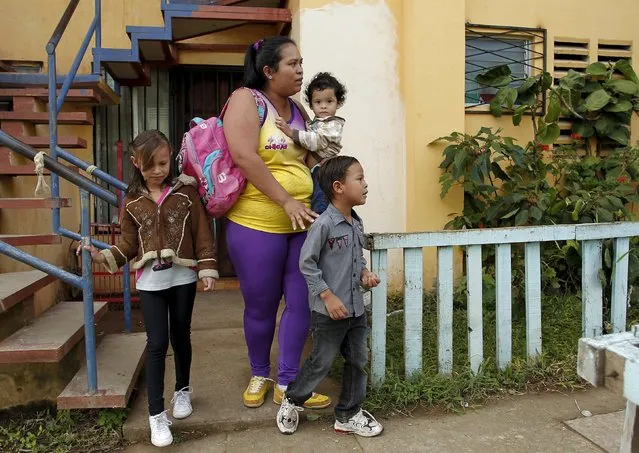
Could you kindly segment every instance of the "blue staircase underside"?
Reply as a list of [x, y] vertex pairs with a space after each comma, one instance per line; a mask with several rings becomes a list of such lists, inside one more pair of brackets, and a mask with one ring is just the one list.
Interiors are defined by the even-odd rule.
[[173, 45], [174, 42], [192, 38], [240, 26], [247, 23], [291, 24], [290, 10], [280, 7], [282, 2], [278, 0], [248, 0], [240, 4], [243, 6], [228, 6], [162, 1], [161, 6], [164, 19], [164, 26], [127, 26], [126, 31], [131, 41], [131, 49], [93, 48], [94, 59], [100, 62], [116, 81], [123, 85], [150, 85], [150, 65], [177, 64], [177, 53]]

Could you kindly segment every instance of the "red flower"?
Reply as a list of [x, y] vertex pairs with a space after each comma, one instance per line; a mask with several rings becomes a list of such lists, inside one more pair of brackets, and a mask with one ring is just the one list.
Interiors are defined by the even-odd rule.
[[625, 176], [621, 176], [617, 178], [617, 181], [622, 184], [627, 182], [628, 180], [629, 179]]
[[582, 138], [582, 136], [580, 134], [576, 133], [572, 133], [571, 136], [572, 139], [578, 140]]
[[542, 144], [541, 146], [540, 144], [540, 149], [543, 151], [549, 151], [550, 149], [550, 145]]
[[484, 223], [479, 223], [478, 226], [479, 230], [480, 229], [486, 228], [485, 227]]

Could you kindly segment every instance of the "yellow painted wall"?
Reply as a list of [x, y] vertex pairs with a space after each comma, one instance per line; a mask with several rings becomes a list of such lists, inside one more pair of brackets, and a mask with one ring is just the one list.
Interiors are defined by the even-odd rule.
[[[68, 4], [68, 0], [32, 0], [27, 3], [15, 0], [2, 0], [0, 4], [0, 48], [0, 58], [11, 60], [35, 60], [44, 62], [45, 72], [47, 65], [46, 44]], [[126, 25], [135, 25], [162, 26], [163, 22], [159, 0], [104, 0], [102, 4], [102, 46], [108, 48], [130, 48], [130, 42], [126, 33]], [[94, 1], [81, 0], [57, 49], [57, 67], [59, 73], [65, 73], [71, 65], [81, 43], [94, 16]], [[91, 44], [80, 67], [80, 73], [90, 73]]]

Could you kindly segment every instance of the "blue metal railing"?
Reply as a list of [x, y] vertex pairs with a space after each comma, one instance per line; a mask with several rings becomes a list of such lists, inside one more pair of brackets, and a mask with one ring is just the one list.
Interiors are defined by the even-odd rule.
[[[80, 235], [61, 226], [59, 207], [53, 208], [52, 217], [53, 233], [79, 241], [84, 246], [91, 244], [99, 248], [109, 248], [109, 244], [91, 239], [91, 229], [90, 198], [91, 194], [115, 206], [120, 204], [128, 186], [105, 172], [67, 152], [58, 146], [58, 116], [90, 43], [95, 37], [95, 45], [98, 50], [101, 46], [101, 0], [95, 0], [95, 11], [94, 16], [68, 73], [63, 79], [59, 93], [57, 89], [58, 78], [56, 68], [56, 49], [80, 1], [70, 0], [46, 47], [48, 58], [48, 84], [50, 151], [49, 156], [44, 155], [44, 167], [51, 171], [51, 196], [58, 199], [60, 195], [59, 178], [62, 177], [80, 188], [81, 225]], [[93, 290], [93, 276], [90, 252], [82, 249], [82, 276], [75, 275], [41, 259], [24, 252], [0, 240], [0, 253], [41, 270], [83, 291], [85, 344], [86, 354], [88, 393], [97, 393], [97, 377], [96, 344], [94, 325]], [[38, 154], [34, 149], [0, 130], [0, 144], [32, 160]], [[123, 278], [125, 328], [127, 332], [131, 331], [130, 273], [127, 264], [124, 269]], [[87, 178], [75, 172], [58, 162], [59, 157], [119, 190], [119, 196]], [[94, 75], [99, 75], [101, 70], [99, 51], [93, 58], [92, 70]]]

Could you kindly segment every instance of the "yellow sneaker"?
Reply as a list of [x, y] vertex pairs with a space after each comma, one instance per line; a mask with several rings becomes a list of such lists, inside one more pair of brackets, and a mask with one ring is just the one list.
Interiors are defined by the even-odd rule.
[[259, 407], [264, 404], [266, 396], [269, 390], [271, 380], [265, 377], [257, 376], [253, 376], [250, 380], [249, 384], [243, 395], [243, 404], [248, 407], [253, 408]]
[[[330, 397], [322, 394], [317, 393], [313, 393], [311, 397], [305, 401], [303, 407], [310, 409], [322, 409], [330, 406], [332, 402]], [[274, 385], [274, 391], [273, 402], [278, 405], [281, 405], [283, 397], [283, 391], [279, 389], [278, 385]]]

